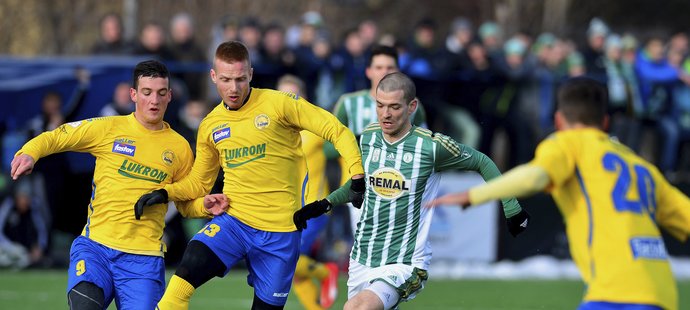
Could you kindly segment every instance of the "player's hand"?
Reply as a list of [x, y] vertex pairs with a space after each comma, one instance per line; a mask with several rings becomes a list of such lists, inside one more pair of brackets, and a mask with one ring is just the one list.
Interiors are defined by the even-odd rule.
[[11, 162], [11, 176], [13, 180], [17, 180], [21, 175], [27, 175], [31, 173], [35, 164], [35, 160], [30, 156], [26, 154], [21, 154], [13, 158]]
[[355, 208], [361, 209], [361, 207], [364, 201], [365, 181], [362, 174], [362, 177], [357, 179], [353, 178], [351, 182], [349, 193], [349, 200]]
[[307, 220], [317, 217], [331, 210], [332, 206], [330, 202], [326, 199], [322, 199], [313, 202], [306, 205], [294, 213], [293, 217], [293, 221], [295, 225], [298, 230], [302, 230], [307, 228]]
[[511, 235], [515, 237], [521, 233], [526, 230], [526, 229], [529, 224], [531, 217], [527, 211], [523, 208], [519, 213], [511, 217], [506, 219], [508, 229]]
[[135, 218], [139, 221], [144, 212], [144, 208], [151, 205], [167, 203], [168, 201], [168, 192], [164, 189], [159, 189], [147, 194], [142, 195], [135, 204], [134, 208]]
[[444, 195], [435, 199], [429, 201], [425, 203], [425, 208], [431, 208], [436, 207], [440, 205], [458, 205], [464, 209], [468, 208], [471, 204], [469, 200], [469, 196], [468, 192], [462, 192], [460, 193], [456, 193]]
[[211, 214], [215, 216], [221, 215], [227, 211], [229, 207], [229, 198], [224, 194], [221, 193], [217, 194], [210, 194], [205, 196], [203, 201], [206, 211]]

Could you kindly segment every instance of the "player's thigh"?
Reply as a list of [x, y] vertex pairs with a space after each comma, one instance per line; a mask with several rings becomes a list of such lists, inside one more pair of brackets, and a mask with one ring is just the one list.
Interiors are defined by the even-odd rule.
[[[210, 221], [193, 237], [191, 241], [199, 241], [208, 247], [225, 265], [225, 269], [222, 273], [223, 276], [240, 260], [246, 256], [253, 237], [252, 233], [253, 229], [226, 213], [215, 217]], [[195, 254], [186, 252], [184, 256]]]
[[300, 253], [305, 255], [309, 255], [314, 243], [320, 234], [323, 229], [325, 229], [331, 216], [324, 214], [320, 216], [307, 221], [307, 228], [301, 232], [301, 236]]
[[254, 287], [256, 295], [262, 300], [270, 304], [281, 306], [285, 304], [291, 285], [299, 253], [300, 232], [267, 232], [259, 231], [255, 237], [255, 242], [253, 247], [247, 255], [247, 259], [249, 271], [248, 284]]
[[90, 240], [82, 236], [78, 236], [73, 242], [70, 251], [70, 264], [68, 270], [68, 274], [67, 295], [79, 282], [91, 282], [103, 290], [105, 306], [113, 300], [114, 287], [108, 257], [110, 249]]
[[115, 298], [118, 309], [154, 309], [157, 303], [162, 297], [165, 287], [165, 267], [163, 257], [122, 253], [120, 257], [114, 262], [111, 269], [114, 276], [115, 292]]
[[350, 309], [367, 310], [390, 309], [394, 309], [398, 303], [399, 297], [397, 290], [384, 282], [378, 281], [372, 283], [363, 290], [359, 292], [353, 297], [346, 302], [344, 309], [348, 310]]

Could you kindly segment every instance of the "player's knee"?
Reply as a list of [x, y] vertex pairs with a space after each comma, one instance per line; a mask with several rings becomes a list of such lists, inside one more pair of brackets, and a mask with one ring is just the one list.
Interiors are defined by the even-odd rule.
[[103, 309], [104, 299], [104, 293], [102, 289], [93, 283], [84, 281], [79, 283], [68, 292], [68, 304], [71, 310], [98, 310]]
[[207, 246], [201, 242], [194, 240], [192, 240], [188, 245], [181, 261], [175, 273], [179, 277], [191, 284], [194, 288], [198, 288], [199, 286], [216, 276], [222, 276], [225, 270], [225, 266], [218, 256]]
[[280, 306], [272, 305], [262, 300], [255, 294], [251, 310], [279, 310], [284, 308], [283, 304]]

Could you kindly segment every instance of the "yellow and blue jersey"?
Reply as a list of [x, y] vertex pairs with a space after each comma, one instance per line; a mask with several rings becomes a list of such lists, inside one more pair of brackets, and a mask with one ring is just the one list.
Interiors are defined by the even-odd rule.
[[[190, 171], [193, 161], [193, 154], [187, 141], [164, 123], [164, 129], [155, 131], [148, 130], [135, 119], [134, 114], [124, 116], [116, 116], [90, 119], [64, 124], [52, 131], [43, 133], [25, 144], [17, 154], [28, 154], [37, 161], [41, 158], [54, 153], [66, 151], [87, 152], [96, 157], [91, 199], [88, 208], [88, 218], [81, 235], [106, 246], [126, 253], [162, 256], [165, 248], [162, 238], [167, 205], [157, 205], [146, 208], [141, 220], [135, 220], [133, 207], [139, 197], [165, 185], [179, 180]], [[209, 215], [204, 213], [202, 199], [194, 203], [183, 203], [177, 205], [183, 215], [200, 217]]]
[[186, 200], [196, 198], [209, 192], [215, 180], [219, 167], [223, 167], [224, 179], [223, 193], [228, 196], [230, 203], [229, 214], [255, 229], [272, 232], [287, 232], [296, 230], [292, 219], [295, 211], [301, 208], [306, 187], [306, 165], [299, 131], [307, 130], [333, 143], [346, 160], [350, 175], [364, 173], [355, 136], [330, 113], [293, 94], [273, 90], [252, 88], [245, 104], [239, 110], [229, 110], [222, 102], [205, 117], [199, 128], [194, 166], [188, 177], [182, 181], [165, 187], [172, 199]]
[[658, 169], [639, 157], [623, 145], [609, 138], [607, 134], [597, 129], [587, 128], [559, 131], [542, 142], [537, 149], [535, 159], [530, 163], [546, 170], [551, 181], [550, 190], [558, 207], [564, 218], [572, 256], [587, 286], [584, 300], [657, 305], [667, 309], [677, 309], [678, 299], [677, 290], [664, 244], [658, 226], [663, 227], [678, 239], [685, 240], [690, 232], [690, 200], [677, 189], [668, 183]]

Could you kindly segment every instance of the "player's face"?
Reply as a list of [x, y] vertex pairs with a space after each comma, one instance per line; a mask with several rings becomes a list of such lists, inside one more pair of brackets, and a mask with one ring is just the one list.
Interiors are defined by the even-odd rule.
[[211, 77], [216, 86], [218, 92], [225, 104], [232, 109], [240, 109], [249, 93], [253, 70], [247, 61], [226, 62], [217, 58], [214, 62], [214, 67], [211, 71]]
[[378, 90], [376, 94], [376, 98], [377, 104], [376, 109], [378, 120], [384, 134], [393, 138], [402, 136], [408, 132], [411, 127], [410, 116], [416, 107], [417, 103], [416, 99], [411, 102], [405, 102], [402, 89], [390, 92]]
[[157, 128], [162, 124], [165, 112], [172, 97], [172, 93], [169, 87], [169, 81], [167, 78], [155, 77], [139, 77], [137, 89], [130, 88], [130, 96], [133, 102], [135, 102], [137, 119], [141, 121], [146, 127], [148, 125]]
[[380, 54], [373, 57], [370, 66], [366, 68], [365, 73], [367, 77], [371, 81], [372, 89], [376, 89], [381, 79], [386, 75], [390, 73], [399, 71], [397, 65], [396, 67], [395, 59], [387, 55]]

